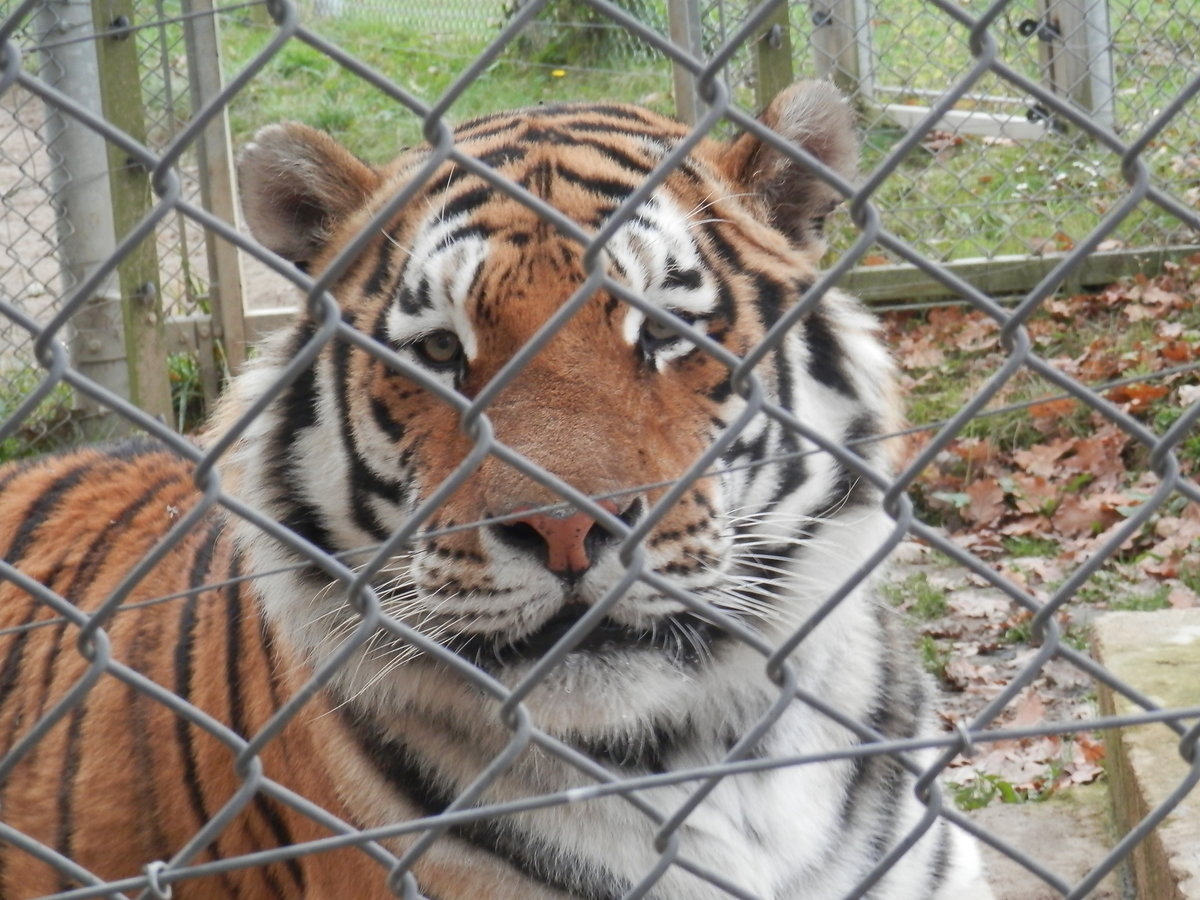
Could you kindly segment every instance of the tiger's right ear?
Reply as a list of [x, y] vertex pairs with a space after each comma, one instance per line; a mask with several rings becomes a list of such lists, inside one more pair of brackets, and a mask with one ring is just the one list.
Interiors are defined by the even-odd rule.
[[330, 135], [299, 123], [291, 122], [260, 129], [238, 157], [238, 176], [243, 212], [251, 232], [260, 243], [305, 270], [328, 240], [334, 227], [365, 204], [380, 183], [379, 173], [345, 149]]

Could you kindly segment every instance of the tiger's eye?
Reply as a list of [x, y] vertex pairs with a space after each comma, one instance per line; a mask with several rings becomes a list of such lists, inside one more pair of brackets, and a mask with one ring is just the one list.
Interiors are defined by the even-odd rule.
[[432, 333], [418, 340], [414, 346], [418, 353], [428, 362], [433, 365], [442, 366], [450, 365], [459, 359], [463, 350], [461, 341], [453, 332], [443, 330]]
[[642, 329], [644, 336], [654, 342], [663, 343], [674, 340], [679, 337], [678, 333], [668, 325], [650, 318], [646, 318]]

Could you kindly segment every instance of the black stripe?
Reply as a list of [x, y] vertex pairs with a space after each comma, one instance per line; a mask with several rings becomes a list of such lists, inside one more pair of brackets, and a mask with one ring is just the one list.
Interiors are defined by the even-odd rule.
[[351, 492], [350, 515], [355, 524], [375, 540], [385, 541], [390, 532], [377, 518], [368, 500], [371, 494], [393, 504], [400, 502], [403, 491], [399, 481], [386, 481], [378, 476], [367, 466], [354, 439], [353, 424], [350, 417], [349, 378], [350, 344], [338, 340], [333, 347], [334, 391], [338, 406], [339, 432], [348, 465], [348, 485]]
[[[175, 481], [177, 476], [168, 475], [155, 482], [101, 531], [88, 546], [65, 589], [57, 589], [56, 583], [62, 570], [61, 565], [45, 575], [43, 583], [68, 600], [83, 596], [95, 580], [97, 571], [107, 560], [107, 553], [114, 541], [114, 536], [124, 530], [138, 513], [153, 501], [163, 487]], [[0, 710], [4, 707], [11, 692], [18, 684], [26, 639], [31, 632], [25, 631], [17, 636], [7, 655], [0, 678]], [[43, 714], [49, 693], [55, 666], [67, 628], [65, 623], [52, 628], [53, 637], [48, 639], [57, 649], [47, 654], [46, 666], [41, 683], [42, 700], [37, 715]], [[41, 608], [40, 601], [34, 600], [24, 624], [32, 624]], [[7, 737], [5, 750], [16, 740], [15, 728]]]
[[938, 821], [936, 828], [938, 842], [928, 867], [927, 878], [931, 894], [935, 893], [944, 884], [949, 873], [950, 863], [950, 825], [944, 821]]
[[28, 509], [16, 531], [10, 544], [2, 558], [14, 566], [20, 563], [33, 540], [36, 532], [46, 519], [55, 513], [63, 497], [94, 471], [98, 462], [104, 462], [103, 458], [99, 460], [90, 459], [74, 467], [56, 479], [51, 484]]
[[662, 281], [661, 286], [666, 289], [677, 288], [691, 290], [695, 290], [701, 287], [703, 281], [701, 270], [693, 268], [684, 269], [679, 266], [678, 262], [673, 256], [667, 260], [667, 271]]
[[[113, 545], [122, 539], [118, 536], [127, 529], [135, 516], [153, 502], [164, 488], [180, 481], [180, 473], [169, 473], [149, 485], [134, 502], [123, 508], [116, 518], [97, 530], [98, 534], [89, 545], [69, 584], [59, 594], [73, 603], [77, 597], [85, 596], [96, 578], [97, 571], [106, 560]], [[52, 586], [52, 580], [46, 579], [46, 586]]]
[[23, 475], [42, 460], [22, 460], [20, 461], [10, 461], [0, 468], [0, 492], [7, 488], [12, 481], [18, 477]]
[[[13, 636], [0, 673], [0, 712], [5, 711], [10, 695], [19, 682], [25, 646], [29, 636], [33, 632], [29, 629], [41, 607], [38, 601], [31, 599], [29, 611], [20, 624], [22, 630]], [[13, 726], [0, 751], [6, 753], [15, 741], [17, 723], [14, 717]]]
[[701, 226], [701, 230], [712, 250], [726, 266], [730, 267], [739, 272], [746, 268], [740, 255], [733, 244], [726, 240], [717, 224], [712, 222], [706, 222]]
[[387, 285], [392, 261], [392, 252], [397, 243], [396, 239], [390, 234], [385, 234], [385, 239], [380, 243], [376, 264], [364, 286], [364, 292], [371, 297], [380, 294]]
[[400, 289], [397, 299], [397, 305], [404, 314], [414, 316], [425, 310], [432, 308], [431, 287], [427, 277], [421, 277], [415, 292], [406, 285]]
[[557, 171], [558, 176], [567, 182], [575, 185], [591, 193], [619, 201], [623, 201], [634, 191], [634, 186], [626, 182], [613, 179], [591, 176], [575, 172], [568, 168], [560, 166]]
[[493, 233], [492, 229], [480, 224], [461, 226], [443, 237], [433, 249], [430, 254], [443, 252], [455, 244], [477, 237], [484, 239], [490, 238]]
[[306, 501], [295, 499], [289, 501], [288, 506], [278, 518], [281, 524], [319, 550], [331, 554], [335, 552], [333, 537], [324, 524], [321, 512], [314, 506]]
[[[246, 686], [239, 664], [243, 657], [241, 642], [241, 629], [247, 604], [241, 594], [241, 584], [236, 581], [225, 588], [226, 604], [226, 673], [229, 707], [229, 725], [241, 737], [249, 737], [249, 729], [244, 712], [243, 690]], [[260, 793], [254, 797], [254, 808], [265, 822], [274, 839], [276, 847], [288, 847], [295, 841], [282, 819], [267, 797]], [[285, 890], [276, 877], [275, 866], [265, 866], [263, 872], [274, 894], [281, 898], [304, 895], [306, 888], [301, 867], [296, 859], [292, 858], [284, 861], [295, 890]], [[240, 559], [234, 557], [229, 572], [230, 579], [237, 580], [241, 574]]]
[[726, 279], [718, 275], [715, 280], [717, 291], [717, 301], [713, 311], [710, 315], [723, 319], [731, 326], [737, 322], [738, 306], [732, 288]]
[[510, 113], [498, 113], [477, 118], [469, 121], [458, 127], [454, 132], [456, 139], [464, 141], [478, 141], [517, 129], [524, 124], [523, 119]]
[[[149, 829], [151, 852], [160, 858], [165, 858], [172, 853], [172, 845], [165, 833], [159, 812], [160, 806], [156, 795], [154, 774], [155, 767], [148, 713], [151, 701], [135, 686], [131, 684], [127, 686], [133, 745], [132, 762], [144, 775], [136, 780], [139, 806], [151, 812], [140, 818], [140, 825]], [[144, 629], [135, 632], [128, 653], [128, 666], [143, 674], [146, 670], [144, 641], [147, 633]]]
[[[278, 419], [268, 440], [267, 467], [262, 479], [272, 487], [276, 506], [273, 511], [277, 519], [290, 530], [316, 547], [333, 553], [333, 537], [325, 526], [320, 512], [301, 495], [301, 481], [293, 472], [293, 443], [303, 431], [317, 425], [317, 409], [320, 397], [317, 387], [315, 363], [301, 371], [276, 402]], [[285, 356], [292, 358], [299, 354], [316, 333], [316, 323], [306, 319], [298, 324]]]
[[406, 426], [404, 422], [393, 418], [385, 403], [376, 396], [373, 396], [370, 402], [372, 417], [377, 426], [395, 442], [401, 441], [406, 433]]
[[439, 219], [445, 222], [449, 222], [461, 215], [472, 211], [486, 203], [493, 196], [493, 190], [490, 184], [466, 190], [452, 199], [446, 201], [440, 207]]
[[765, 328], [769, 329], [779, 318], [785, 305], [797, 299], [785, 293], [784, 286], [777, 281], [761, 273], [757, 273], [754, 277], [755, 289], [755, 302], [760, 316]]
[[[57, 851], [69, 860], [72, 856], [72, 837], [74, 830], [72, 803], [75, 781], [78, 772], [81, 750], [80, 741], [83, 721], [87, 707], [86, 700], [71, 711], [65, 742], [65, 757], [56, 796], [58, 818], [56, 844]], [[77, 882], [65, 873], [59, 870], [59, 891], [66, 891], [77, 886]]]
[[[784, 459], [772, 468], [777, 474], [778, 482], [772, 495], [769, 506], [775, 506], [804, 484], [807, 480], [808, 474], [803, 456], [794, 456]], [[784, 453], [794, 452], [799, 447], [794, 435], [788, 434], [789, 429], [784, 429], [785, 438], [780, 451]], [[811, 539], [817, 522], [806, 527], [807, 536]]]
[[[179, 636], [175, 646], [174, 660], [176, 677], [174, 692], [182, 699], [187, 700], [190, 696], [191, 672], [191, 655], [194, 635], [196, 598], [190, 595], [182, 610], [179, 625]], [[176, 732], [184, 759], [184, 786], [194, 814], [201, 823], [206, 822], [209, 817], [198, 776], [195, 752], [188, 721], [180, 715], [176, 721]]]
[[858, 399], [845, 370], [845, 352], [823, 310], [817, 308], [804, 321], [806, 332], [806, 344], [810, 352], [808, 367], [809, 374], [817, 381], [852, 399]]
[[[197, 618], [196, 613], [200, 589], [208, 582], [216, 535], [222, 524], [218, 522], [211, 525], [205, 539], [197, 545], [188, 577], [188, 596], [180, 614], [173, 659], [175, 675], [173, 690], [177, 697], [190, 703]], [[203, 824], [211, 818], [205, 799], [198, 769], [198, 761], [190, 722], [180, 714], [176, 717], [176, 736], [183, 759], [184, 769], [181, 773], [185, 796], [196, 818]], [[227, 872], [220, 875], [226, 897], [235, 897], [240, 895]], [[219, 835], [209, 847], [219, 857]]]
[[240, 632], [243, 616], [240, 579], [241, 571], [241, 559], [236, 557], [232, 560], [228, 575], [230, 582], [224, 589], [226, 601], [226, 677], [228, 690], [229, 714], [229, 724], [232, 730], [244, 738], [248, 737], [249, 731], [245, 718], [242, 690], [243, 686], [239, 663], [242, 657]]
[[507, 144], [474, 157], [480, 162], [494, 169], [498, 169], [512, 163], [523, 161], [527, 153], [527, 149], [514, 144]]
[[[618, 147], [604, 142], [579, 137], [576, 142], [581, 146], [590, 147], [598, 152], [607, 159], [624, 168], [644, 176], [652, 171], [654, 166], [625, 152]], [[598, 126], [596, 130], [607, 130], [605, 126]]]
[[284, 705], [284, 687], [280, 679], [280, 674], [283, 669], [282, 663], [274, 650], [274, 638], [264, 619], [259, 616], [259, 629], [260, 641], [259, 648], [267, 661], [268, 681], [268, 690], [272, 715]]
[[[599, 864], [586, 864], [562, 847], [541, 847], [532, 840], [532, 836], [519, 832], [511, 819], [482, 820], [450, 828], [449, 834], [506, 863], [536, 883], [561, 891], [578, 900], [618, 900], [626, 895], [633, 886], [613, 873], [601, 870]], [[342, 705], [338, 712], [366, 757], [385, 779], [419, 809], [424, 817], [443, 813], [453, 800], [453, 793], [437, 780], [435, 769], [422, 761], [410, 747], [398, 741], [387, 738], [371, 723]]]
[[695, 734], [675, 733], [658, 724], [648, 736], [631, 737], [601, 736], [573, 736], [569, 741], [572, 746], [596, 760], [629, 773], [665, 774], [667, 770], [666, 759], [673, 749], [695, 740]]
[[[638, 107], [611, 104], [552, 104], [527, 111], [531, 114], [541, 117], [554, 118], [577, 117], [580, 121], [567, 124], [567, 127], [578, 127], [591, 124], [590, 119], [597, 116], [601, 116], [617, 119], [623, 122], [634, 122], [655, 128], [660, 125]], [[610, 123], [602, 123], [610, 128]]]

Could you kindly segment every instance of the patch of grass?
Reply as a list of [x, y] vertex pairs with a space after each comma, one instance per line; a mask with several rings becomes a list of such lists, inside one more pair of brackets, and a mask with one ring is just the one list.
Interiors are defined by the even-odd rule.
[[1126, 594], [1109, 599], [1109, 609], [1123, 611], [1151, 611], [1165, 609], [1170, 606], [1169, 598], [1170, 590], [1170, 585], [1160, 585], [1153, 592], [1144, 594]]
[[922, 635], [918, 644], [918, 653], [923, 669], [942, 683], [947, 683], [946, 668], [953, 657], [952, 649], [944, 643], [929, 635]]
[[168, 355], [167, 366], [171, 392], [174, 417], [173, 427], [180, 433], [187, 433], [200, 425], [204, 421], [206, 411], [200, 366], [195, 356], [189, 353], [175, 353]]
[[1049, 795], [1035, 792], [1019, 790], [1010, 783], [999, 776], [980, 772], [975, 779], [964, 784], [950, 786], [955, 804], [960, 810], [969, 811], [986, 807], [996, 800], [1006, 803], [1020, 803], [1044, 799]]
[[[1170, 585], [1160, 584], [1149, 592], [1136, 590], [1136, 584], [1111, 571], [1102, 570], [1093, 574], [1090, 579], [1075, 592], [1074, 599], [1102, 606], [1112, 610], [1131, 611], [1149, 611], [1166, 608], [1170, 605], [1169, 601]], [[1197, 572], [1195, 584], [1200, 588], [1200, 572]]]
[[[368, 12], [357, 14], [348, 7], [344, 15], [320, 21], [320, 34], [390, 80], [408, 97], [392, 96], [345, 69], [321, 52], [295, 39], [287, 43], [237, 97], [231, 107], [230, 120], [235, 144], [245, 144], [259, 126], [293, 119], [329, 131], [366, 161], [379, 164], [392, 158], [405, 147], [424, 143], [421, 105], [432, 106], [476, 58], [491, 35], [434, 34], [415, 24], [384, 22]], [[496, 111], [545, 103], [602, 100], [635, 101], [667, 113], [672, 111], [670, 63], [660, 57], [645, 57], [608, 69], [580, 70], [568, 67], [529, 62], [514, 52], [500, 55], [450, 106], [447, 117], [452, 124]], [[238, 19], [228, 21], [223, 30], [227, 79], [250, 62], [274, 34], [273, 28]]]
[[998, 637], [1002, 642], [1013, 644], [1017, 643], [1028, 644], [1033, 643], [1032, 622], [1032, 616], [1026, 616], [1007, 622], [1003, 627]]
[[1081, 652], [1088, 652], [1091, 645], [1091, 630], [1089, 626], [1072, 623], [1065, 630], [1062, 637], [1062, 642], [1074, 649]]
[[[908, 156], [871, 197], [886, 227], [933, 258], [948, 259], [1064, 248], [1084, 238], [1128, 188], [1115, 155], [1052, 132], [1039, 140], [1014, 143], [966, 136], [945, 154], [919, 149]], [[547, 102], [600, 100], [637, 102], [667, 113], [673, 112], [671, 69], [667, 59], [583, 4], [558, 4], [479, 74], [450, 108], [447, 118], [456, 123], [484, 113]], [[236, 143], [244, 143], [258, 126], [291, 118], [325, 128], [366, 159], [378, 163], [423, 140], [421, 114], [345, 70], [318, 51], [296, 40], [289, 42], [233, 102], [230, 117]], [[412, 4], [383, 15], [348, 4], [338, 16], [310, 21], [323, 37], [348, 51], [405, 91], [413, 104], [434, 104], [498, 33], [513, 4], [494, 0], [483, 7], [494, 27], [429, 29], [440, 13], [424, 4]], [[873, 18], [876, 65], [887, 85], [939, 91], [967, 73], [973, 62], [965, 32], [937, 11], [910, 2]], [[1139, 111], [1160, 107], [1182, 87], [1181, 68], [1167, 57], [1148, 79], [1141, 56], [1127, 74], [1140, 88], [1118, 92], [1119, 103], [1137, 102]], [[227, 18], [223, 34], [228, 79], [266, 45], [274, 29], [238, 16]], [[866, 172], [881, 163], [905, 133], [867, 104], [863, 108], [863, 167]], [[1136, 245], [1148, 239], [1164, 243], [1182, 226], [1154, 204], [1142, 204], [1120, 224], [1116, 237], [1126, 235]], [[735, 99], [748, 108], [754, 107], [752, 48], [742, 48], [728, 67]], [[813, 24], [798, 6], [791, 22], [798, 77], [812, 74], [807, 54]], [[622, 0], [640, 19], [665, 32], [666, 5], [659, 0]], [[1143, 155], [1155, 178], [1174, 185], [1179, 151]], [[829, 221], [833, 250], [845, 249], [859, 233], [843, 212]], [[1039, 79], [1038, 62], [1023, 42], [1004, 43], [1006, 58]], [[878, 102], [928, 102], [928, 96], [888, 92]], [[1010, 87], [985, 80], [976, 86], [980, 94], [1012, 94]], [[1187, 146], [1186, 135], [1163, 134], [1163, 147]], [[1123, 123], [1140, 121], [1132, 108], [1118, 110]]]
[[[1185, 472], [1200, 471], [1200, 429], [1191, 429], [1174, 446], [1174, 451]], [[1158, 406], [1150, 420], [1153, 430], [1160, 435], [1164, 433], [1182, 417], [1186, 407], [1181, 404], [1177, 406]], [[1188, 339], [1200, 344], [1200, 330]]]
[[1006, 552], [1012, 557], [1056, 557], [1060, 550], [1060, 544], [1056, 540], [1029, 535], [1008, 537], [1002, 538], [1002, 543]]
[[916, 619], [926, 621], [946, 616], [948, 609], [945, 591], [932, 584], [924, 572], [915, 572], [900, 582], [884, 585], [882, 589], [884, 596], [895, 605], [899, 606]]
[[1182, 584], [1194, 592], [1200, 594], [1200, 563], [1186, 563], [1180, 568], [1179, 579]]
[[[75, 423], [73, 394], [69, 386], [61, 382], [56, 384], [49, 394], [17, 428], [13, 434], [0, 443], [0, 463], [53, 451], [74, 443], [78, 437]], [[6, 422], [42, 382], [42, 373], [33, 367], [0, 372], [0, 422]]]

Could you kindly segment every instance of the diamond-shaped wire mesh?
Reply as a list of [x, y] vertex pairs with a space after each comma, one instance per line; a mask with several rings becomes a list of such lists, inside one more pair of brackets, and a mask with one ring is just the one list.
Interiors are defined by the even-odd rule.
[[[191, 117], [191, 97], [188, 80], [188, 64], [182, 24], [179, 20], [181, 3], [145, 0], [134, 6], [134, 21], [160, 24], [138, 30], [134, 35], [138, 48], [139, 69], [144, 73], [142, 87], [148, 146], [157, 149], [165, 148]], [[181, 214], [164, 221], [156, 237], [162, 297], [168, 315], [182, 316], [210, 311], [207, 301], [209, 279], [203, 229]], [[199, 202], [200, 191], [194, 150], [189, 150], [181, 160], [185, 196], [192, 202]]]
[[[951, 106], [951, 115], [883, 186], [877, 198], [887, 226], [931, 258], [940, 260], [1040, 254], [1069, 248], [1095, 227], [1125, 188], [1117, 159], [1069, 131], [1045, 126], [1054, 119], [1038, 99], [994, 72], [986, 72]], [[862, 3], [853, 19], [854, 3], [820, 2], [790, 4], [796, 71], [833, 68], [856, 93], [863, 116], [865, 165], [875, 166], [920, 115], [966, 77], [974, 62], [967, 25], [952, 23], [935, 4]], [[1098, 48], [1112, 52], [1111, 117], [1102, 117], [1099, 102], [1093, 116], [1121, 134], [1137, 134], [1182, 89], [1197, 66], [1195, 47], [1179, 37], [1194, 12], [1188, 4], [1127, 3], [1073, 5], [1106, 9], [1109, 35], [1095, 39], [1092, 62], [1102, 63]], [[1076, 25], [1064, 35], [1049, 35], [1039, 23], [1056, 17], [1034, 3], [1007, 3], [988, 33], [996, 43], [997, 57], [1023, 76], [1047, 85], [1056, 84], [1049, 57], [1084, 29]], [[1178, 115], [1145, 158], [1155, 182], [1181, 196], [1196, 189], [1187, 135], [1195, 133], [1195, 107]], [[1195, 243], [1194, 233], [1176, 218], [1148, 207], [1125, 219], [1109, 238], [1108, 249]], [[811, 43], [814, 31], [841, 26], [861, 45], [854, 68]], [[720, 0], [704, 8], [705, 26], [718, 38], [744, 17], [749, 4]], [[753, 87], [753, 61], [748, 51], [738, 54], [728, 73], [732, 86]], [[1072, 72], [1068, 82], [1057, 82], [1058, 94], [1068, 100], [1083, 75]], [[980, 1], [960, 5], [973, 15], [981, 15], [991, 4]], [[854, 237], [849, 231], [841, 239], [845, 247]]]
[[[699, 60], [667, 46], [665, 10], [601, 2], [570, 5], [551, 28], [536, 3], [453, 14], [452, 8], [325, 3], [228, 11], [229, 40], [243, 42], [224, 95], [191, 109], [179, 28], [189, 6], [138, 4], [143, 100], [150, 115], [146, 143], [133, 140], [72, 100], [21, 54], [44, 43], [55, 4], [0, 5], [0, 102], [5, 112], [5, 239], [0, 380], [16, 399], [0, 410], [0, 438], [10, 440], [54, 417], [31, 402], [71, 390], [100, 402], [149, 435], [144, 443], [2, 473], [11, 507], [0, 585], [25, 604], [1, 633], [4, 756], [0, 761], [0, 886], [24, 897], [181, 896], [207, 878], [214, 896], [433, 896], [758, 897], [930, 895], [948, 868], [929, 842], [953, 821], [1066, 897], [1087, 897], [1192, 790], [1200, 775], [1198, 708], [1168, 709], [1124, 683], [1065, 635], [1058, 616], [1155, 517], [1200, 505], [1200, 487], [1176, 455], [1200, 419], [1200, 400], [1153, 429], [1089, 384], [1070, 361], [1043, 358], [1026, 325], [1056, 287], [1104, 243], [1194, 241], [1196, 70], [1176, 65], [1195, 50], [1173, 18], [1145, 3], [1112, 10], [1116, 66], [1112, 133], [1043, 82], [1042, 62], [1020, 24], [1043, 17], [1014, 3], [933, 3], [872, 14], [871, 94], [862, 100], [865, 178], [855, 189], [815, 153], [775, 146], [813, 181], [848, 195], [833, 269], [786, 287], [801, 294], [782, 304], [755, 260], [785, 241], [778, 230], [760, 247], [717, 245], [722, 218], [694, 223], [717, 250], [692, 270], [666, 246], [670, 290], [703, 286], [716, 257], [731, 295], [756, 281], [758, 311], [775, 308], [754, 341], [731, 351], [719, 339], [731, 322], [651, 300], [620, 253], [627, 228], [650, 229], [629, 244], [655, 253], [652, 218], [682, 182], [702, 178], [685, 158], [703, 136], [762, 130], [747, 111], [753, 69], [746, 40], [768, 9], [707, 6]], [[305, 310], [286, 343], [275, 342], [198, 447], [82, 374], [63, 348], [72, 316], [133, 246], [114, 252], [76, 282], [59, 281], [50, 166], [40, 135], [48, 112], [82, 124], [150, 173], [156, 200], [128, 240], [157, 237], [165, 300], [188, 313], [204, 303], [204, 237], [214, 234], [300, 290]], [[915, 516], [906, 492], [984, 412], [1022, 379], [1064, 395], [1141, 449], [1128, 455], [1145, 493], [1052, 590], [1035, 592]], [[700, 77], [725, 72], [733, 105], [718, 82], [701, 123], [637, 146], [652, 157], [594, 221], [581, 222], [505, 174], [512, 148], [477, 160], [470, 131], [455, 139], [447, 125], [487, 108], [507, 53], [536, 54], [574, 27], [617, 35], [610, 60], [651, 60], [661, 81], [668, 53]], [[431, 146], [333, 254], [311, 268], [303, 247], [286, 262], [199, 206], [194, 171], [196, 138], [212, 116], [255, 117], [269, 76], [293, 77], [330, 130], [356, 130], [359, 107], [346, 85], [367, 91], [389, 133], [366, 156], [423, 134]], [[719, 372], [726, 419], [663, 484], [581, 486], [560, 475], [561, 434], [512, 448], [509, 401], [587, 314], [597, 290], [624, 317], [654, 372], [675, 364]], [[1066, 735], [1153, 723], [1178, 743], [1180, 772], [1128, 836], [1077, 871], [1060, 871], [1052, 854], [1027, 851], [956, 810], [938, 781], [958, 755], [1031, 735]], [[394, 256], [434, 256], [474, 233], [404, 234], [398, 224], [446, 196], [463, 204], [502, 197], [505, 213], [560, 236], [573, 277], [559, 305], [484, 383], [465, 386], [439, 367], [445, 321], [396, 339], [397, 321], [421, 315], [428, 283], [393, 284], [396, 310], [370, 322], [334, 299], [350, 278], [380, 296]], [[887, 671], [867, 594], [887, 553], [906, 535], [920, 539], [1030, 618], [1040, 643], [1002, 688], [958, 712], [951, 732], [898, 732], [907, 667]], [[833, 288], [849, 269], [878, 252], [917, 265], [978, 313], [1002, 348], [951, 415], [892, 476], [882, 448], [898, 429], [894, 398], [873, 397], [866, 372], [888, 372], [868, 324]], [[710, 755], [663, 760], [678, 735], [649, 732], [616, 748], [555, 726], [585, 720], [575, 705], [594, 701], [579, 654], [606, 654], [629, 636], [610, 616], [629, 593], [651, 590], [688, 622], [670, 652], [703, 668], [726, 653], [753, 661], [738, 676], [765, 689], [746, 710], [720, 704], [742, 681], [681, 683], [704, 694], [678, 730], [704, 730], [697, 717], [724, 708]], [[564, 559], [605, 546], [611, 574], [580, 609], [556, 612], [544, 646], [506, 645], [493, 668], [456, 628], [496, 612], [453, 605], [482, 589], [455, 579], [453, 565], [472, 559], [460, 536], [483, 533], [521, 553], [579, 525], [560, 505], [585, 518], [586, 539], [559, 538]], [[653, 562], [658, 545], [704, 537], [703, 519], [667, 529], [668, 516], [710, 503], [704, 487], [740, 485], [760, 557], [732, 607], [688, 587], [686, 574], [720, 567], [697, 543], [669, 567]], [[454, 449], [421, 494], [381, 458], [422, 423], [389, 421], [388, 397], [361, 393], [378, 375], [422, 393], [454, 428], [432, 439]], [[401, 44], [428, 21], [451, 30], [484, 20], [493, 30], [475, 58], [378, 72], [362, 63], [370, 42]], [[1004, 305], [937, 265], [945, 259], [1049, 250], [1066, 254], [1016, 305]], [[1027, 726], [1004, 718], [1024, 689], [1051, 671], [1104, 687], [1121, 708]], [[1051, 120], [1037, 141], [898, 128], [896, 107], [942, 103], [948, 111]], [[842, 873], [827, 857], [813, 872], [787, 870], [809, 840], [852, 843], [857, 821], [895, 819], [866, 864]], [[442, 756], [417, 759], [381, 715], [360, 714], [352, 688], [384, 705], [398, 697], [425, 710]], [[482, 471], [513, 472], [546, 507], [488, 510], [464, 521], [454, 513]], [[753, 628], [752, 604], [798, 573], [789, 554], [814, 544], [834, 562], [798, 572], [809, 602], [784, 622]], [[167, 848], [132, 871], [103, 871], [120, 807], [155, 807], [134, 840]], [[71, 531], [133, 465], [145, 490], [95, 535]], [[636, 698], [636, 679], [616, 674], [630, 693], [602, 699], [594, 715], [631, 720], [671, 698]], [[411, 613], [421, 549], [444, 566], [432, 606]], [[568, 99], [578, 89], [547, 57], [530, 99]], [[857, 670], [886, 670], [880, 709], [851, 692]], [[370, 23], [340, 45], [322, 36], [337, 17]], [[795, 47], [827, 24], [796, 6]], [[673, 455], [692, 437], [676, 434], [628, 459]], [[537, 827], [579, 836], [541, 856]], [[401, 816], [387, 799], [398, 786], [422, 792]], [[814, 790], [778, 804], [775, 776]], [[807, 374], [771, 369], [800, 344]], [[315, 501], [356, 524], [337, 536]], [[853, 792], [866, 771], [883, 783], [867, 801]], [[275, 606], [305, 599], [290, 632]], [[34, 544], [72, 551], [51, 563], [27, 552]], [[837, 732], [818, 751], [792, 732]], [[484, 725], [443, 715], [437, 707], [477, 710]], [[98, 708], [128, 734], [97, 731]], [[457, 180], [478, 186], [470, 197], [443, 195]], [[503, 279], [510, 286], [541, 272], [536, 263]], [[1152, 29], [1154, 40], [1124, 41], [1135, 24]], [[371, 32], [399, 19], [401, 39]], [[384, 527], [385, 500], [406, 514]], [[834, 493], [803, 497], [824, 476]], [[323, 424], [338, 438], [305, 444]], [[725, 820], [741, 822], [732, 853]], [[331, 476], [351, 459], [355, 480]], [[631, 99], [663, 104], [653, 89]], [[319, 393], [334, 376], [345, 392]], [[530, 657], [506, 669], [506, 652]], [[606, 395], [602, 382], [575, 394]], [[465, 254], [450, 269], [471, 273]]]

